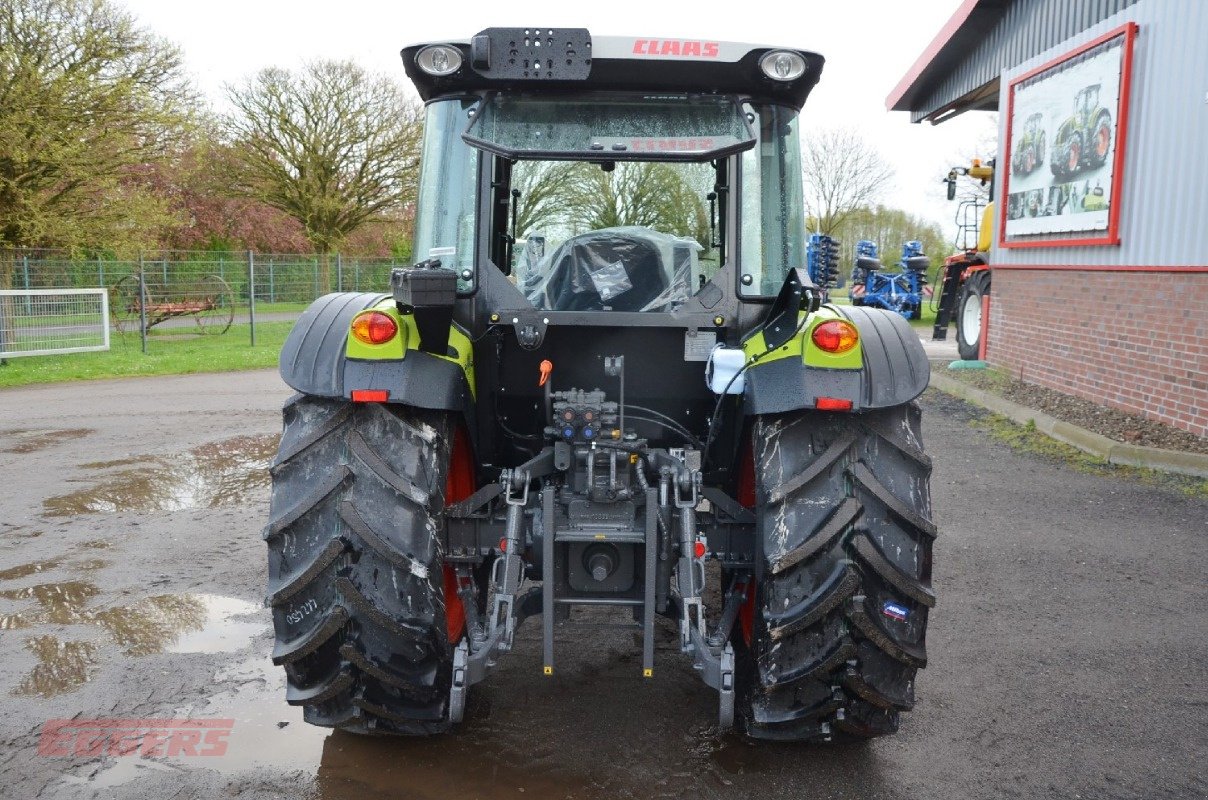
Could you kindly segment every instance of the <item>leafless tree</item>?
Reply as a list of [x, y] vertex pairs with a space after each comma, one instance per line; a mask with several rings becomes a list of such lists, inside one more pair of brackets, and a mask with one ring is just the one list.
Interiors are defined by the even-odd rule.
[[872, 205], [893, 179], [893, 170], [876, 150], [853, 129], [833, 128], [821, 130], [806, 137], [803, 158], [805, 185], [804, 197], [807, 216], [816, 220], [819, 232], [830, 236], [857, 210]]
[[294, 73], [280, 68], [266, 68], [240, 86], [228, 88], [228, 95], [236, 111], [225, 119], [229, 137], [243, 154], [242, 190], [299, 220], [317, 253], [328, 255], [352, 232], [384, 212], [401, 207], [415, 197], [422, 127], [419, 108], [408, 100], [399, 83], [387, 76], [370, 73], [351, 61], [312, 61]]
[[521, 193], [517, 199], [516, 228], [519, 235], [524, 236], [531, 232], [558, 226], [565, 221], [568, 195], [575, 182], [577, 169], [582, 165], [571, 162], [522, 161], [514, 165], [512, 187]]

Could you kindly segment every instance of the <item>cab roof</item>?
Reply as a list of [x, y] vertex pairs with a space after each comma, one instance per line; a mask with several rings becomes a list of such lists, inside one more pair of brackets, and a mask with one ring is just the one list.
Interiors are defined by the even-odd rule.
[[[821, 75], [824, 58], [816, 53], [795, 48], [695, 39], [678, 39], [643, 37], [592, 37], [586, 29], [490, 28], [465, 41], [426, 42], [405, 47], [401, 52], [406, 72], [425, 102], [438, 97], [490, 91], [569, 93], [576, 92], [625, 92], [712, 93], [738, 96], [759, 103], [772, 103], [800, 109]], [[768, 52], [785, 50], [797, 53], [805, 62], [804, 74], [792, 81], [773, 80], [762, 72], [760, 61]], [[433, 76], [420, 68], [415, 56], [432, 45], [447, 45], [461, 53], [461, 65], [446, 76]]]

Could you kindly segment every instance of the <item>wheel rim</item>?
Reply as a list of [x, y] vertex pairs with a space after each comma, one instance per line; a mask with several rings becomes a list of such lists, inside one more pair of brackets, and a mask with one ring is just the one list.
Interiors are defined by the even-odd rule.
[[[141, 301], [138, 275], [126, 275], [110, 289], [110, 315], [114, 326], [121, 335], [129, 332], [139, 332], [141, 327]], [[150, 305], [150, 291], [148, 287], [144, 292]]]
[[1077, 169], [1080, 159], [1080, 145], [1076, 142], [1072, 142], [1070, 146], [1067, 166], [1070, 171]]
[[982, 311], [979, 294], [970, 293], [966, 297], [961, 310], [961, 337], [965, 343], [972, 346], [977, 344], [980, 334]]
[[1097, 139], [1097, 146], [1096, 151], [1099, 158], [1105, 158], [1109, 149], [1110, 137], [1110, 133], [1106, 125], [1101, 125], [1098, 132]]
[[193, 313], [199, 333], [209, 335], [220, 335], [228, 331], [234, 319], [234, 302], [233, 293], [228, 284], [220, 276], [211, 275], [203, 277], [190, 293], [189, 301], [196, 305], [198, 310]]

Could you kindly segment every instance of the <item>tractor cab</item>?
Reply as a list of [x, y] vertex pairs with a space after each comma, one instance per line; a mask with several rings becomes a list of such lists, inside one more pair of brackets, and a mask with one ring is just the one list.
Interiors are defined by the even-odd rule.
[[[720, 344], [736, 345], [766, 321], [769, 305], [807, 257], [798, 112], [819, 77], [824, 59], [809, 51], [710, 41], [597, 37], [572, 29], [489, 29], [467, 41], [419, 45], [402, 50], [404, 66], [427, 105], [416, 221], [414, 255], [456, 275], [455, 321], [476, 339], [479, 397], [490, 398], [493, 414], [479, 417], [474, 433], [483, 461], [492, 469], [522, 461], [540, 449], [547, 421], [531, 413], [544, 400], [535, 378], [541, 361], [552, 362], [554, 384], [590, 388], [601, 380], [597, 350], [607, 341], [610, 355], [625, 355], [630, 377], [628, 402], [650, 409], [649, 419], [708, 418], [716, 401], [702, 377], [711, 349]], [[682, 438], [673, 428], [633, 416], [640, 436], [671, 445]], [[723, 420], [717, 447], [733, 448], [741, 422]]]
[[688, 302], [698, 294], [753, 301], [774, 297], [791, 268], [805, 265], [805, 234], [802, 195], [798, 110], [820, 75], [822, 58], [810, 52], [704, 41], [602, 38], [571, 30], [490, 29], [469, 42], [419, 46], [403, 50], [405, 67], [427, 104], [423, 166], [417, 209], [416, 254], [457, 272], [459, 296], [473, 295], [491, 269], [506, 277], [532, 309], [553, 312], [610, 311], [708, 313], [714, 305]]
[[1101, 84], [1092, 84], [1083, 88], [1077, 93], [1074, 104], [1076, 113], [1088, 118], [1093, 112], [1099, 108], [1099, 99]]

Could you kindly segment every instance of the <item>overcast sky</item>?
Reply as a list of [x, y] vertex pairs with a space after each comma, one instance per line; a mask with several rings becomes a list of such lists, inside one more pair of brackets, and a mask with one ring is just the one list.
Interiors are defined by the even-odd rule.
[[960, 4], [960, 0], [805, 0], [795, 3], [747, 2], [582, 2], [512, 2], [465, 0], [425, 3], [360, 0], [207, 0], [198, 4], [158, 0], [114, 0], [127, 8], [147, 27], [179, 45], [198, 84], [216, 107], [223, 107], [223, 85], [239, 81], [267, 65], [293, 67], [310, 58], [349, 58], [405, 81], [398, 53], [402, 46], [423, 41], [465, 39], [484, 28], [494, 26], [586, 27], [592, 34], [723, 40], [801, 47], [821, 53], [827, 59], [822, 78], [803, 111], [805, 134], [815, 125], [858, 126], [895, 169], [895, 181], [884, 201], [942, 223], [948, 236], [955, 207], [945, 201], [940, 181], [953, 160], [977, 154], [977, 142], [993, 130], [987, 114], [969, 113], [938, 126], [910, 123], [908, 113], [885, 111], [885, 98]]

